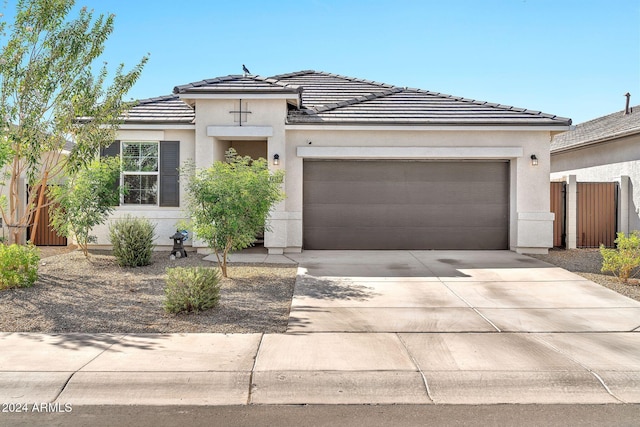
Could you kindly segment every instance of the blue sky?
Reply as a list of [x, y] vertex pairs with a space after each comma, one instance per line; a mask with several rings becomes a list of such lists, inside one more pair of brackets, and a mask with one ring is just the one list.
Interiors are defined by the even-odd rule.
[[[104, 59], [113, 65], [123, 62], [130, 68], [148, 51], [150, 60], [130, 97], [137, 99], [169, 94], [174, 86], [213, 77], [241, 73], [243, 62], [255, 74], [266, 76], [308, 69], [312, 69], [542, 111], [573, 119], [574, 124], [624, 109], [625, 92], [630, 92], [632, 105], [640, 105], [640, 0], [333, 0], [260, 1], [186, 0], [77, 0], [77, 6], [87, 5], [98, 13], [109, 12], [116, 14], [115, 30], [108, 42]], [[16, 0], [10, 0], [4, 12], [9, 18]]]

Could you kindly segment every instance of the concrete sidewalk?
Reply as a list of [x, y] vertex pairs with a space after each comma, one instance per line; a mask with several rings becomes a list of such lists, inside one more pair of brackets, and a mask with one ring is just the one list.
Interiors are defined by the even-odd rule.
[[77, 405], [220, 405], [329, 403], [348, 404], [392, 404], [585, 403], [640, 403], [640, 333], [521, 334], [517, 333], [363, 333], [259, 334], [230, 335], [212, 334], [160, 335], [56, 335], [5, 333], [0, 335], [0, 400], [4, 403], [27, 403], [56, 402]]
[[381, 253], [308, 252], [288, 256], [300, 265], [287, 334], [187, 334], [147, 335], [0, 333], [0, 402], [31, 404], [49, 402], [76, 405], [234, 405], [261, 404], [447, 404], [538, 403], [576, 404], [640, 403], [640, 304], [559, 268], [507, 251], [472, 252], [400, 251]]

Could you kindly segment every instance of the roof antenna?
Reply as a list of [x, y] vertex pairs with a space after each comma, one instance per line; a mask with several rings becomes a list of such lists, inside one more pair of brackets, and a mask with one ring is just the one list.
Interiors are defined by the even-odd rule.
[[242, 69], [243, 67], [244, 77], [246, 77], [251, 74], [247, 67], [243, 64]]
[[631, 113], [632, 111], [629, 106], [630, 104], [630, 98], [631, 94], [628, 92], [624, 95], [627, 99], [626, 98], [626, 103], [624, 115], [627, 115]]

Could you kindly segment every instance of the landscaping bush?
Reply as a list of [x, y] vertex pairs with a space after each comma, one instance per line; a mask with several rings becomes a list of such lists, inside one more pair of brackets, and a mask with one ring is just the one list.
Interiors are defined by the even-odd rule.
[[616, 249], [608, 249], [601, 245], [600, 250], [603, 260], [601, 271], [606, 272], [608, 271], [613, 273], [619, 281], [625, 282], [637, 272], [637, 269], [640, 265], [640, 231], [634, 231], [628, 236], [621, 232], [617, 233], [617, 237], [615, 241], [616, 245]]
[[113, 247], [113, 253], [117, 261], [120, 266], [135, 267], [149, 265], [151, 261], [154, 244], [153, 243], [155, 232], [155, 225], [151, 223], [148, 219], [127, 216], [123, 219], [112, 223], [109, 228], [111, 243]]
[[6, 289], [16, 287], [32, 287], [38, 276], [38, 267], [40, 258], [38, 248], [32, 245], [21, 245], [13, 244], [9, 246], [0, 243], [0, 289]]
[[167, 276], [165, 290], [165, 296], [164, 307], [167, 312], [172, 313], [189, 312], [193, 311], [195, 312], [207, 310], [217, 305], [219, 299], [220, 283], [220, 274], [219, 269], [215, 268], [197, 267], [177, 267], [167, 269]]

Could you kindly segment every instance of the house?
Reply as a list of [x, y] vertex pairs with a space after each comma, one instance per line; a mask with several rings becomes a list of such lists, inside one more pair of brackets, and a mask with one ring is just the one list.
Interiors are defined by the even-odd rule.
[[[112, 218], [129, 214], [148, 217], [157, 223], [158, 244], [169, 244], [177, 221], [184, 217], [185, 187], [175, 170], [188, 159], [201, 169], [224, 157], [224, 152], [232, 146], [240, 154], [267, 158], [272, 169], [284, 169], [286, 199], [275, 207], [270, 218], [271, 230], [265, 233], [264, 246], [273, 254], [311, 249], [509, 249], [523, 253], [544, 253], [552, 244], [553, 215], [549, 209], [549, 143], [554, 134], [568, 130], [572, 120], [534, 111], [316, 71], [303, 71], [269, 77], [232, 75], [176, 86], [172, 94], [140, 101], [129, 113], [118, 134], [118, 140], [102, 154], [122, 156], [126, 168], [121, 179], [131, 188]], [[100, 244], [109, 244], [106, 225], [96, 230]]]
[[[567, 180], [570, 186], [577, 182], [618, 182], [617, 213], [617, 231], [628, 232], [640, 229], [640, 106], [630, 107], [627, 99], [627, 105], [623, 110], [576, 125], [575, 129], [556, 135], [551, 142], [551, 180]], [[566, 245], [570, 248], [576, 247], [575, 238], [569, 238]], [[576, 234], [569, 225], [568, 235]]]

